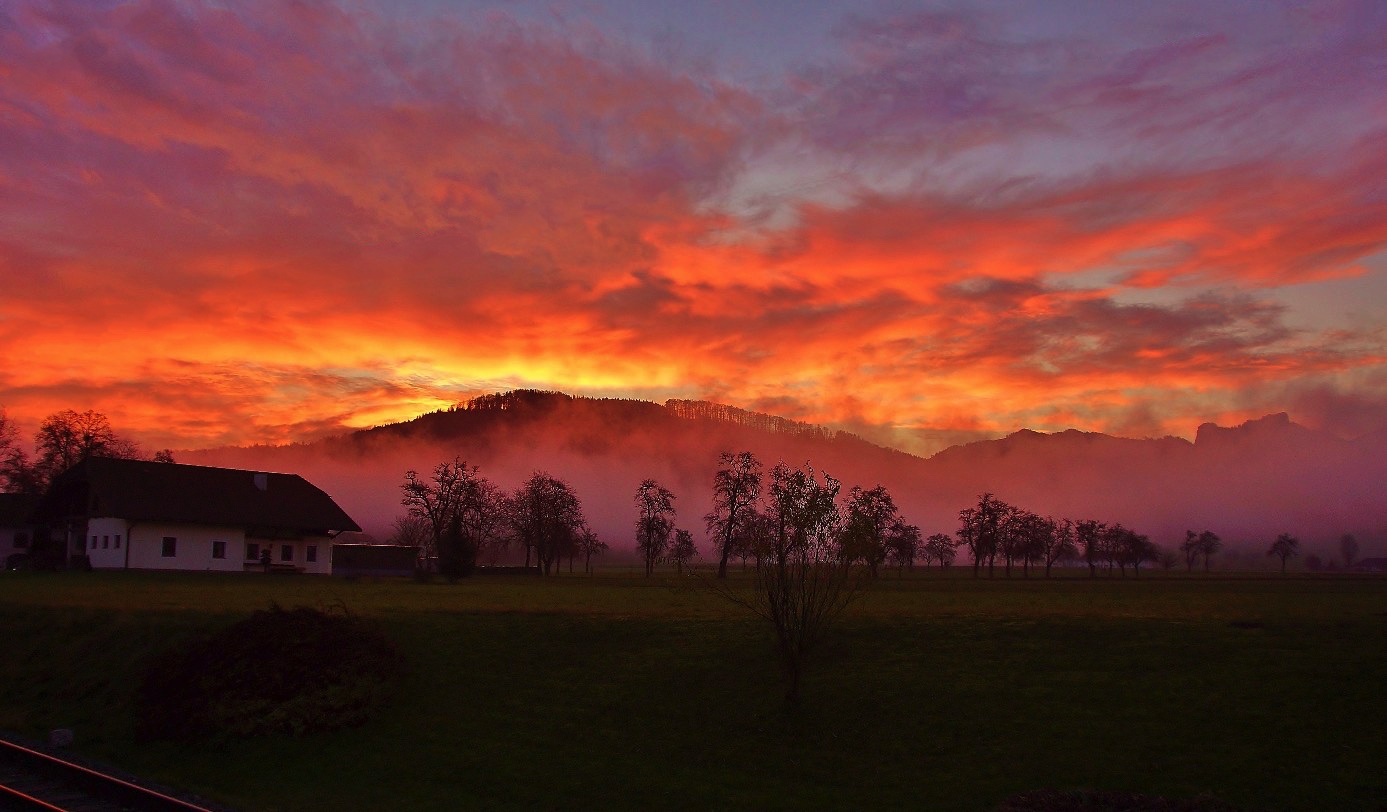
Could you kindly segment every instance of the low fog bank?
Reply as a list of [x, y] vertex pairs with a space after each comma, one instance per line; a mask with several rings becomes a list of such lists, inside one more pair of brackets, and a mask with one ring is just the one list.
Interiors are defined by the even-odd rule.
[[635, 492], [642, 479], [654, 478], [676, 494], [676, 526], [693, 531], [705, 559], [712, 555], [702, 519], [712, 506], [712, 483], [720, 452], [753, 451], [767, 468], [781, 459], [794, 466], [807, 463], [842, 480], [844, 493], [854, 485], [888, 487], [905, 517], [927, 534], [956, 531], [959, 512], [985, 492], [1042, 515], [1123, 523], [1169, 549], [1179, 545], [1187, 530], [1212, 530], [1224, 539], [1224, 562], [1245, 567], [1270, 566], [1262, 553], [1279, 533], [1291, 533], [1301, 539], [1303, 554], [1335, 555], [1341, 534], [1357, 535], [1365, 557], [1387, 553], [1387, 508], [1378, 497], [1387, 469], [1387, 443], [1369, 437], [1352, 443], [1304, 429], [1280, 414], [1234, 428], [1202, 427], [1195, 442], [1174, 438], [1138, 440], [1074, 431], [1046, 434], [1022, 431], [1002, 439], [955, 446], [926, 460], [829, 432], [768, 430], [764, 424], [677, 416], [674, 410], [643, 402], [557, 397], [511, 408], [433, 413], [413, 421], [308, 444], [279, 447], [223, 448], [180, 454], [183, 462], [299, 473], [326, 491], [378, 541], [390, 538], [392, 522], [403, 513], [400, 487], [407, 469], [425, 474], [440, 462], [461, 458], [505, 490], [513, 490], [538, 469], [567, 480], [579, 494], [591, 526], [611, 547], [616, 560], [634, 548]]

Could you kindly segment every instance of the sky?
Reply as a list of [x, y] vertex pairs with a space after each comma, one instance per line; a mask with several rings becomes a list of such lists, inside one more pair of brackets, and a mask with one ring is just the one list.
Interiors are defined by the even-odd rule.
[[1202, 421], [1230, 424], [1276, 411], [1344, 438], [1387, 429], [1387, 8], [1380, 0], [1222, 2], [638, 2], [52, 2], [17, 0], [0, 5], [0, 405], [25, 432], [59, 409], [95, 409], [148, 448], [287, 442], [411, 418], [484, 392], [526, 387], [605, 397], [700, 398], [846, 429], [918, 453], [1022, 428], [1191, 437]]

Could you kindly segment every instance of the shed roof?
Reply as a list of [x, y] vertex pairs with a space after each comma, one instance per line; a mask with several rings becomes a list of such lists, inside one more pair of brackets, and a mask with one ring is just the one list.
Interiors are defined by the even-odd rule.
[[357, 531], [361, 529], [326, 493], [298, 475], [126, 459], [88, 458], [60, 476], [40, 504], [35, 516], [46, 520], [78, 515], [121, 518], [129, 520], [324, 531]]

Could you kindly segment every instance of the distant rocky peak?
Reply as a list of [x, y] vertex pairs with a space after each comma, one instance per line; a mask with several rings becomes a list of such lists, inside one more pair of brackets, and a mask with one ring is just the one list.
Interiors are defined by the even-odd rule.
[[1218, 444], [1251, 442], [1260, 443], [1280, 443], [1310, 439], [1318, 433], [1291, 421], [1289, 414], [1285, 411], [1246, 421], [1234, 427], [1223, 427], [1211, 422], [1198, 426], [1195, 443], [1197, 447], [1205, 447]]

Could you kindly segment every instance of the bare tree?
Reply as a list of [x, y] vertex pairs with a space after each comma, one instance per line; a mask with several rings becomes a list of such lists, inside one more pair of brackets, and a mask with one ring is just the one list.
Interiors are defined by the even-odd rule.
[[592, 565], [592, 558], [606, 553], [610, 547], [607, 543], [599, 539], [595, 533], [585, 525], [580, 531], [578, 537], [579, 547], [584, 556], [585, 566], [585, 572], [591, 574], [593, 570]]
[[1199, 553], [1203, 556], [1205, 573], [1209, 571], [1211, 556], [1220, 550], [1222, 546], [1222, 541], [1220, 537], [1211, 531], [1206, 530], [1200, 533], [1197, 540]]
[[1089, 519], [1076, 522], [1075, 526], [1076, 542], [1079, 547], [1083, 558], [1089, 569], [1090, 578], [1096, 577], [1097, 565], [1103, 556], [1106, 524], [1098, 521]]
[[719, 557], [717, 578], [726, 578], [728, 558], [734, 553], [738, 537], [745, 537], [745, 531], [755, 515], [755, 506], [760, 496], [762, 483], [760, 463], [752, 453], [744, 451], [737, 454], [723, 453], [719, 457], [721, 466], [714, 476], [714, 508], [705, 518], [708, 533], [715, 541]]
[[674, 494], [653, 479], [646, 479], [638, 487], [635, 497], [638, 513], [636, 528], [637, 549], [643, 555], [647, 577], [652, 576], [655, 564], [663, 554], [672, 534], [675, 511], [673, 506]]
[[[413, 517], [420, 519], [427, 526], [429, 543], [442, 573], [452, 581], [471, 573], [479, 553], [485, 546], [496, 542], [504, 515], [500, 493], [490, 481], [480, 475], [477, 466], [470, 467], [458, 457], [452, 462], [438, 463], [430, 480], [422, 480], [415, 470], [407, 471], [402, 488], [402, 503]], [[422, 549], [424, 567], [429, 568], [428, 549]]]
[[1299, 554], [1299, 540], [1287, 533], [1281, 533], [1267, 551], [1267, 555], [1279, 557], [1281, 562], [1281, 571], [1284, 576], [1286, 572], [1287, 560]]
[[392, 531], [388, 541], [392, 544], [411, 547], [421, 551], [420, 557], [436, 555], [436, 550], [432, 550], [432, 534], [427, 520], [422, 517], [408, 513], [395, 519], [392, 525]]
[[923, 544], [921, 531], [918, 526], [906, 523], [898, 518], [892, 525], [887, 535], [886, 544], [889, 559], [897, 566], [899, 572], [907, 568], [913, 570], [915, 560], [920, 553]]
[[1079, 555], [1079, 550], [1075, 523], [1069, 519], [1058, 520], [1048, 519], [1049, 531], [1043, 541], [1042, 551], [1046, 578], [1050, 577], [1052, 566], [1059, 562], [1075, 558]]
[[692, 533], [685, 529], [676, 529], [674, 536], [674, 541], [670, 548], [669, 557], [675, 564], [677, 573], [682, 575], [683, 566], [695, 558], [698, 554]]
[[28, 456], [19, 443], [19, 428], [3, 408], [0, 408], [0, 492], [21, 493], [36, 496], [42, 491], [42, 483], [37, 471], [30, 461]]
[[1187, 530], [1185, 539], [1181, 544], [1179, 549], [1182, 554], [1187, 567], [1187, 572], [1192, 572], [1193, 566], [1198, 561], [1200, 547], [1198, 534], [1191, 530]]
[[536, 563], [543, 574], [551, 574], [554, 565], [570, 544], [581, 538], [581, 532], [586, 523], [578, 497], [567, 483], [542, 471], [536, 471], [515, 493], [506, 500], [508, 520], [516, 540], [525, 546], [526, 554], [526, 567], [530, 566], [532, 552]]
[[836, 619], [857, 594], [858, 582], [851, 564], [844, 558], [837, 543], [842, 520], [835, 500], [841, 487], [839, 481], [825, 474], [821, 478], [808, 466], [804, 469], [791, 468], [782, 462], [772, 469], [768, 510], [772, 532], [750, 596], [724, 588], [720, 593], [767, 620], [773, 626], [776, 648], [786, 680], [785, 702], [793, 707], [799, 703], [803, 671], [808, 659], [827, 634]]
[[951, 566], [956, 556], [957, 546], [952, 536], [940, 533], [929, 536], [925, 543], [925, 548], [928, 556], [939, 562], [941, 570]]
[[1115, 559], [1125, 575], [1125, 566], [1129, 564], [1133, 567], [1134, 577], [1138, 577], [1141, 564], [1159, 560], [1159, 549], [1146, 536], [1124, 527], [1119, 522], [1110, 532], [1110, 542], [1113, 547]]
[[138, 448], [134, 443], [116, 435], [106, 415], [93, 411], [78, 412], [69, 409], [47, 416], [35, 436], [35, 446], [37, 453], [36, 466], [42, 479], [48, 481], [85, 459], [91, 457], [138, 458]]
[[974, 577], [978, 577], [981, 565], [985, 559], [991, 577], [1001, 541], [1003, 520], [1012, 507], [997, 499], [990, 492], [979, 496], [978, 505], [960, 511], [960, 529], [958, 533], [960, 544], [968, 547], [972, 556]]
[[884, 486], [879, 485], [869, 490], [854, 486], [849, 495], [840, 540], [843, 556], [850, 562], [861, 562], [867, 564], [872, 578], [877, 577], [878, 567], [888, 556], [887, 540], [893, 524], [899, 521], [899, 513], [892, 497]]
[[1345, 568], [1350, 568], [1357, 560], [1360, 548], [1358, 542], [1353, 534], [1347, 533], [1340, 537], [1340, 551]]

